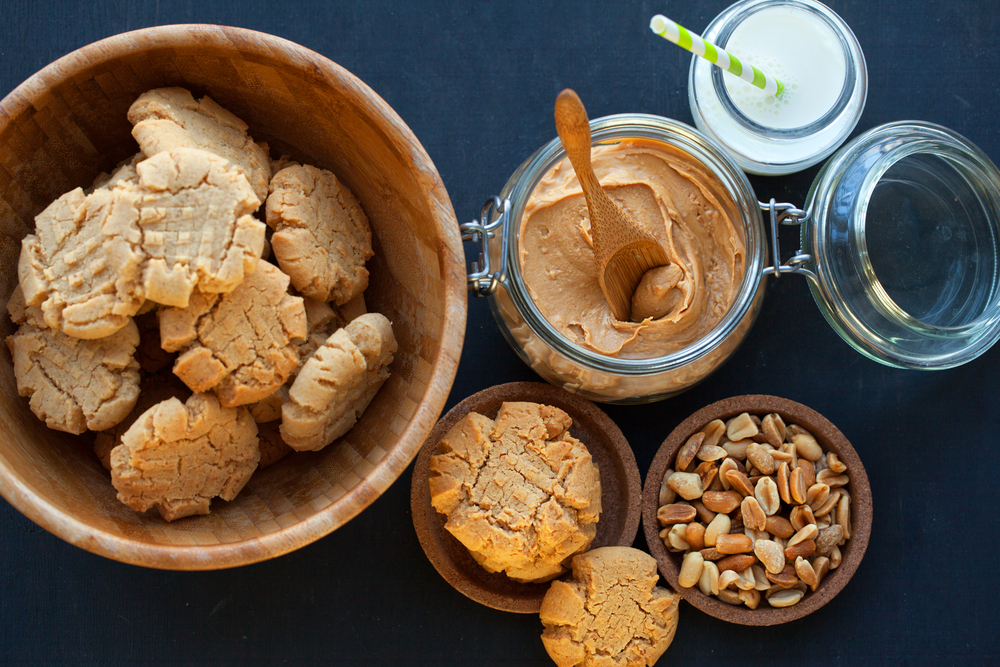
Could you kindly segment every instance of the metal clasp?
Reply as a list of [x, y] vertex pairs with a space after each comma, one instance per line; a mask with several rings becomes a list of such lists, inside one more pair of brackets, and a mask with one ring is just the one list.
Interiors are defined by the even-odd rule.
[[771, 243], [772, 253], [772, 266], [766, 267], [763, 271], [763, 275], [773, 275], [778, 278], [784, 273], [796, 273], [804, 275], [816, 281], [817, 276], [804, 266], [812, 260], [812, 256], [799, 249], [783, 264], [779, 263], [781, 259], [780, 246], [778, 236], [778, 224], [799, 226], [809, 220], [809, 213], [789, 203], [778, 203], [772, 198], [768, 203], [758, 202], [762, 210], [770, 214]]
[[[481, 243], [478, 259], [471, 262], [471, 269], [467, 274], [468, 290], [478, 297], [488, 296], [494, 292], [500, 283], [506, 281], [507, 261], [507, 235], [505, 227], [510, 208], [510, 200], [493, 196], [484, 203], [479, 221], [464, 223], [459, 225], [463, 242]], [[493, 271], [490, 258], [489, 241], [495, 237], [497, 229], [501, 230], [500, 270]], [[497, 218], [491, 221], [491, 212], [495, 212]]]

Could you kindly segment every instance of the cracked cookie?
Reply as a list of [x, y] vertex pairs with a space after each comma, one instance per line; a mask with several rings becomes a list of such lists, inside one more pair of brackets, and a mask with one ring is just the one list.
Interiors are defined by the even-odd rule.
[[142, 280], [146, 298], [168, 306], [185, 307], [195, 287], [204, 292], [221, 293], [233, 291], [256, 266], [263, 248], [265, 225], [251, 215], [260, 204], [243, 175], [230, 168], [230, 162], [202, 150], [180, 148], [150, 157], [138, 164], [140, 205], [139, 228], [144, 259]]
[[289, 390], [289, 400], [282, 405], [281, 435], [285, 442], [297, 451], [313, 451], [322, 449], [352, 428], [389, 375], [388, 365], [392, 362], [397, 346], [389, 320], [379, 313], [363, 314], [332, 335], [303, 366]]
[[540, 618], [545, 627], [542, 640], [548, 654], [559, 667], [611, 665], [618, 667], [652, 666], [671, 644], [677, 627], [679, 595], [656, 585], [658, 581], [656, 561], [646, 553], [629, 547], [603, 547], [572, 557], [572, 579], [554, 581], [541, 602]]
[[126, 190], [99, 189], [88, 195], [78, 188], [59, 197], [35, 218], [36, 230], [24, 238], [18, 265], [18, 274], [26, 303], [40, 308], [47, 326], [77, 338], [94, 339], [108, 336], [126, 325], [144, 303], [140, 280], [142, 255], [133, 242], [138, 238], [117, 232], [135, 227], [139, 216], [136, 195]]
[[276, 421], [270, 421], [262, 424], [258, 422], [258, 430], [260, 457], [258, 468], [263, 469], [272, 465], [283, 458], [293, 450], [285, 443], [280, 434], [280, 424]]
[[172, 369], [194, 392], [205, 392], [214, 389], [224, 407], [232, 407], [256, 402], [269, 396], [285, 383], [299, 362], [297, 339], [304, 339], [307, 335], [305, 311], [302, 298], [287, 294], [289, 278], [270, 263], [261, 261], [252, 273], [230, 293], [222, 295], [194, 292], [187, 308], [167, 308], [160, 312], [160, 339], [164, 351], [182, 351]]
[[502, 404], [495, 421], [477, 413], [467, 414], [441, 439], [437, 454], [431, 457], [429, 484], [433, 508], [448, 517], [445, 528], [462, 543], [488, 572], [504, 571], [511, 579], [527, 583], [549, 580], [565, 571], [564, 562], [573, 554], [587, 548], [594, 539], [601, 506], [600, 474], [586, 447], [568, 432], [573, 420], [559, 408], [527, 402], [510, 402]]
[[272, 249], [279, 265], [291, 278], [293, 286], [303, 295], [319, 300], [343, 304], [363, 292], [368, 283], [368, 272], [364, 264], [373, 254], [371, 233], [368, 220], [359, 203], [347, 187], [331, 172], [310, 166], [295, 165], [285, 168], [272, 178], [266, 203], [266, 223], [275, 230], [271, 240]]
[[199, 102], [184, 88], [175, 87], [154, 89], [140, 95], [128, 110], [128, 119], [133, 125], [132, 134], [145, 154], [151, 156], [181, 147], [201, 149], [215, 154], [235, 164], [240, 172], [244, 174], [260, 202], [267, 198], [269, 181], [271, 176], [270, 160], [266, 144], [257, 144], [247, 133], [248, 125], [206, 95]]
[[228, 501], [236, 497], [257, 467], [260, 456], [256, 425], [245, 408], [224, 408], [214, 395], [194, 394], [184, 403], [174, 397], [157, 404], [142, 414], [124, 434], [121, 443], [111, 452], [112, 480], [119, 500], [135, 511], [145, 511], [155, 506], [163, 518], [169, 521], [188, 516], [209, 513], [211, 500], [217, 496]]
[[138, 331], [132, 320], [109, 337], [91, 340], [71, 337], [55, 329], [44, 327], [40, 321], [42, 316], [39, 309], [25, 305], [20, 290], [15, 290], [7, 308], [19, 329], [6, 340], [13, 359], [14, 371], [19, 395], [30, 397], [29, 404], [31, 411], [50, 428], [76, 434], [86, 431], [107, 429], [121, 422], [132, 409], [139, 395], [139, 367], [133, 356], [139, 341]]

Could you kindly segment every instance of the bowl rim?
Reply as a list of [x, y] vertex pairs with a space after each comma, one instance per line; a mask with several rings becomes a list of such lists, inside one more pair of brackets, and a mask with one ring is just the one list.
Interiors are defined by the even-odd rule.
[[[716, 618], [741, 625], [764, 626], [776, 625], [804, 617], [825, 605], [844, 588], [857, 570], [868, 546], [872, 522], [872, 500], [870, 482], [859, 456], [844, 434], [831, 422], [814, 410], [794, 401], [774, 396], [747, 394], [717, 401], [695, 412], [677, 426], [663, 442], [654, 457], [644, 482], [642, 517], [644, 534], [651, 554], [656, 560], [660, 571], [671, 587], [693, 606]], [[702, 593], [698, 587], [684, 588], [678, 584], [679, 559], [668, 551], [659, 536], [660, 528], [656, 515], [659, 503], [659, 491], [663, 476], [681, 446], [692, 435], [714, 419], [727, 419], [745, 412], [761, 415], [774, 412], [780, 413], [787, 423], [798, 423], [809, 429], [825, 450], [835, 452], [848, 467], [851, 479], [849, 487], [852, 492], [851, 515], [853, 533], [844, 548], [843, 561], [837, 569], [829, 572], [816, 592], [811, 592], [797, 604], [783, 608], [771, 608], [763, 602], [757, 609], [730, 605]]]
[[242, 52], [268, 59], [279, 55], [293, 67], [310, 71], [319, 82], [338, 85], [347, 96], [385, 119], [394, 131], [385, 135], [399, 153], [424, 168], [416, 170], [415, 179], [422, 184], [430, 211], [443, 237], [438, 251], [456, 270], [441, 270], [444, 293], [441, 341], [426, 383], [425, 399], [417, 405], [398, 439], [401, 446], [394, 447], [361, 481], [334, 502], [307, 518], [262, 536], [229, 543], [209, 545], [160, 545], [141, 542], [89, 526], [34, 493], [0, 451], [0, 494], [23, 514], [49, 532], [87, 551], [126, 563], [155, 568], [178, 570], [210, 570], [246, 565], [283, 555], [325, 536], [353, 518], [380, 496], [403, 472], [416, 455], [442, 410], [456, 375], [464, 337], [467, 314], [464, 256], [454, 209], [440, 175], [425, 149], [399, 115], [364, 82], [325, 56], [281, 37], [242, 28], [209, 24], [173, 24], [120, 33], [78, 48], [42, 68], [0, 100], [0, 126], [40, 103], [43, 107], [49, 81], [72, 79], [97, 64], [114, 60], [120, 53], [164, 46], [194, 46], [218, 42]]
[[[488, 589], [466, 575], [456, 563], [450, 550], [441, 547], [441, 540], [453, 544], [455, 550], [465, 550], [464, 546], [443, 528], [444, 518], [431, 505], [428, 481], [430, 474], [430, 460], [440, 441], [459, 420], [482, 406], [507, 401], [527, 401], [555, 406], [566, 411], [577, 425], [580, 416], [596, 425], [609, 450], [618, 455], [626, 480], [625, 492], [628, 501], [617, 538], [613, 544], [601, 545], [633, 547], [639, 529], [642, 498], [642, 489], [640, 472], [631, 447], [617, 424], [596, 404], [578, 395], [547, 383], [535, 382], [512, 382], [492, 386], [471, 395], [459, 402], [440, 419], [418, 454], [411, 479], [410, 503], [413, 526], [425, 555], [437, 571], [451, 586], [471, 600], [500, 611], [529, 614], [539, 614], [543, 598], [553, 581], [563, 579], [570, 575], [569, 571], [550, 580], [536, 583], [521, 583], [508, 579], [504, 573], [488, 574], [482, 569], [484, 576], [494, 578], [500, 588], [506, 587], [512, 592], [508, 595]], [[603, 528], [599, 520], [598, 531]]]

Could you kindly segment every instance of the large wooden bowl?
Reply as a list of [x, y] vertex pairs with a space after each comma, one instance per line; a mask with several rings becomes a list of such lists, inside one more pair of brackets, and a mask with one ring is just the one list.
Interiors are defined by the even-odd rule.
[[[183, 25], [147, 29], [115, 36], [79, 49], [38, 72], [0, 102], [0, 294], [6, 302], [16, 284], [21, 239], [32, 229], [34, 216], [65, 191], [90, 184], [96, 175], [137, 151], [125, 113], [138, 94], [155, 87], [184, 85], [197, 95], [206, 94], [247, 122], [254, 139], [268, 142], [274, 155], [284, 154], [333, 171], [353, 190], [371, 220], [376, 254], [369, 264], [371, 278], [366, 297], [369, 308], [390, 318], [399, 346], [390, 377], [355, 429], [320, 453], [292, 455], [254, 476], [234, 502], [214, 501], [211, 515], [166, 523], [153, 512], [137, 514], [117, 501], [109, 477], [90, 449], [92, 439], [51, 431], [30, 412], [26, 399], [18, 397], [9, 354], [0, 355], [0, 493], [25, 515], [54, 534], [89, 551], [129, 563], [169, 569], [212, 569], [248, 564], [292, 551], [333, 531], [367, 507], [400, 475], [416, 454], [440, 414], [456, 372], [466, 321], [464, 262], [455, 214], [440, 177], [422, 146], [396, 113], [364, 83], [326, 58], [286, 40], [248, 30], [208, 25]], [[4, 315], [1, 332], [8, 336], [15, 328]]]

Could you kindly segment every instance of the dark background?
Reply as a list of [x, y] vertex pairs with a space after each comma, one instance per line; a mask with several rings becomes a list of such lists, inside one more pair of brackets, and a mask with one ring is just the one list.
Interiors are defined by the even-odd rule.
[[[647, 406], [606, 408], [628, 438], [644, 474], [660, 442], [687, 415], [710, 402], [741, 393], [770, 393], [802, 402], [827, 416], [849, 437], [865, 463], [874, 495], [874, 524], [868, 554], [848, 587], [827, 606], [801, 621], [773, 628], [744, 628], [713, 619], [683, 603], [679, 630], [661, 664], [822, 665], [1000, 665], [1000, 558], [1000, 483], [1000, 347], [961, 368], [936, 372], [891, 370], [859, 356], [828, 327], [811, 300], [805, 281], [794, 276], [771, 282], [762, 314], [739, 352], [709, 380], [679, 397]], [[527, 156], [554, 136], [551, 105], [564, 86], [577, 89], [593, 117], [622, 112], [651, 112], [691, 123], [686, 86], [690, 56], [649, 33], [648, 18], [660, 11], [699, 32], [729, 0], [675, 0], [671, 2], [263, 2], [128, 1], [79, 4], [0, 0], [0, 96], [64, 53], [115, 33], [159, 24], [197, 22], [236, 25], [280, 35], [317, 51], [359, 76], [400, 114], [434, 159], [460, 220], [469, 220]], [[480, 606], [453, 590], [430, 565], [417, 542], [409, 512], [409, 470], [363, 514], [329, 536], [286, 557], [233, 570], [197, 573], [152, 571], [97, 557], [49, 535], [0, 499], [0, 662], [7, 664], [187, 665], [317, 664], [550, 665], [539, 638], [542, 628], [537, 616], [508, 614]], [[852, 26], [868, 58], [869, 99], [856, 133], [893, 120], [918, 119], [940, 123], [960, 132], [1000, 162], [1000, 7], [995, 0], [831, 0], [830, 5]], [[471, 299], [463, 357], [447, 407], [492, 384], [536, 377], [503, 342], [484, 300]], [[751, 179], [758, 196], [802, 203], [817, 168], [792, 177]]]

